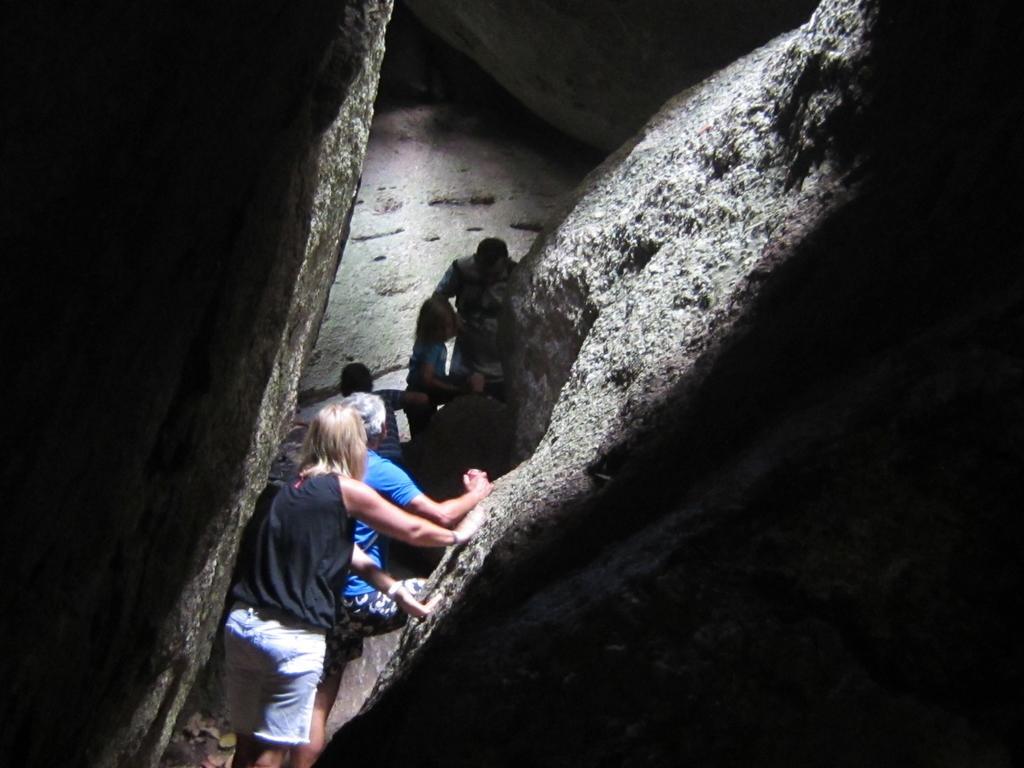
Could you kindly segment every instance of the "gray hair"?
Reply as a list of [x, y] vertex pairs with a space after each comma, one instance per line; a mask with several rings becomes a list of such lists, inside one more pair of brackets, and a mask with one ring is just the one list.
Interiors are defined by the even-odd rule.
[[356, 392], [343, 399], [339, 404], [353, 408], [362, 419], [367, 435], [367, 439], [370, 444], [379, 439], [383, 435], [386, 412], [383, 400], [378, 396], [370, 393]]

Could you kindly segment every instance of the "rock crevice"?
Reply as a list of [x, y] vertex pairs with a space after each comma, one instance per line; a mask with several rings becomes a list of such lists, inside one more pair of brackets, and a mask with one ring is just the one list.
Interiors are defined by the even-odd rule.
[[[406, 635], [372, 707], [340, 733], [324, 761], [329, 765], [389, 734], [381, 764], [879, 765], [899, 754], [904, 765], [1011, 765], [1020, 758], [1020, 656], [1007, 642], [1024, 575], [1006, 542], [1020, 542], [1020, 374], [1024, 283], [1020, 269], [1021, 205], [1013, 191], [1024, 167], [1020, 143], [1007, 134], [1004, 116], [1021, 111], [1020, 96], [984, 87], [1013, 57], [986, 33], [1010, 5], [970, 12], [971, 35], [956, 37], [945, 4], [826, 0], [806, 27], [769, 44], [668, 103], [643, 131], [586, 180], [564, 216], [522, 262], [508, 319], [510, 367], [526, 461], [498, 483], [482, 539], [442, 562], [437, 585], [450, 608]], [[459, 744], [429, 747], [442, 719], [461, 723]], [[435, 718], [424, 704], [440, 696], [448, 703]], [[474, 716], [481, 700], [489, 702], [488, 719]]]

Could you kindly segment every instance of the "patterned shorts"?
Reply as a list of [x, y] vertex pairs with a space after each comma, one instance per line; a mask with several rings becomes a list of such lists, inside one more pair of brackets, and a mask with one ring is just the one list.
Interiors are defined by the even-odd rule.
[[[389, 632], [404, 626], [407, 616], [388, 595], [377, 590], [360, 595], [343, 598], [335, 624], [328, 635], [323, 677], [327, 678], [343, 669], [346, 663], [361, 656], [364, 638]], [[426, 580], [418, 578], [402, 580], [403, 585], [414, 596], [418, 596], [423, 590]]]

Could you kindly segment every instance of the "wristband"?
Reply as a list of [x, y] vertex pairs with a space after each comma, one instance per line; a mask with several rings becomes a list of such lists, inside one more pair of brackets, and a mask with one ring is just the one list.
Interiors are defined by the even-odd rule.
[[405, 586], [401, 581], [395, 581], [387, 590], [387, 594], [390, 598], [394, 599], [395, 594]]

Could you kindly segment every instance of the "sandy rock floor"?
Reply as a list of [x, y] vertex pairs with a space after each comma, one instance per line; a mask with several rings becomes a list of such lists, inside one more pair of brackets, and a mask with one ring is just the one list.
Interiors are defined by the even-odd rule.
[[312, 357], [298, 387], [304, 399], [331, 391], [343, 366], [354, 359], [365, 363], [376, 376], [405, 367], [412, 347], [416, 314], [453, 258], [471, 254], [482, 237], [495, 236], [506, 240], [513, 260], [523, 257], [559, 202], [595, 164], [594, 157], [582, 157], [555, 137], [517, 135], [496, 119], [453, 105], [377, 106], [351, 230]]

